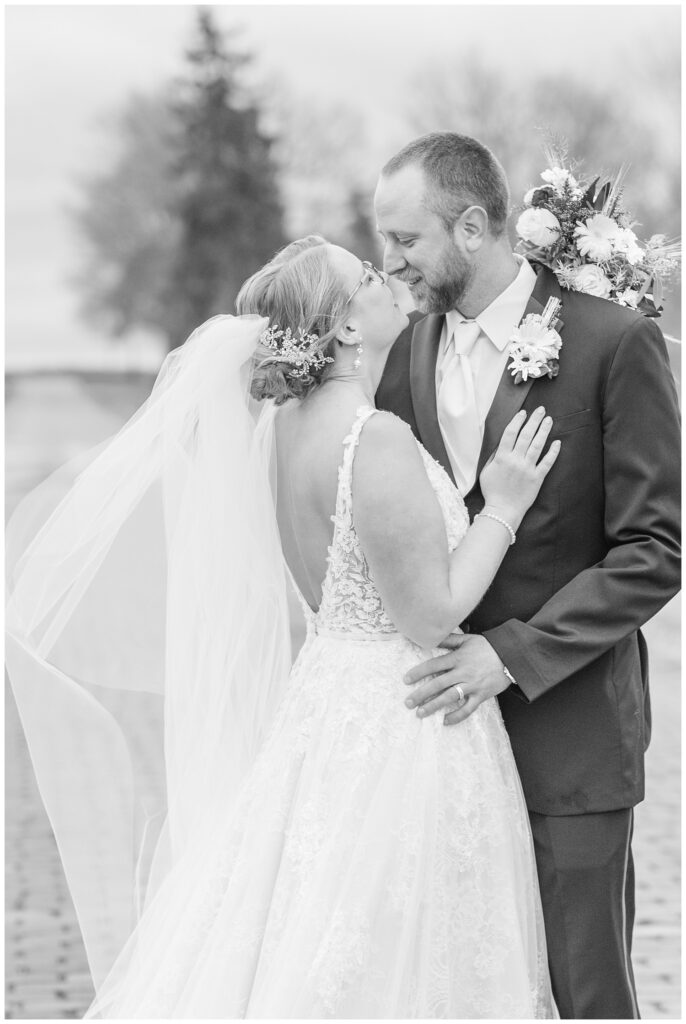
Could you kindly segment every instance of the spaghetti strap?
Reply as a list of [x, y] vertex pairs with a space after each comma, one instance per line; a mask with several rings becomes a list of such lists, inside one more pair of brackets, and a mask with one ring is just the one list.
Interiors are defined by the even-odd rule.
[[342, 461], [338, 472], [338, 486], [335, 513], [332, 517], [335, 526], [333, 548], [336, 541], [336, 534], [339, 529], [349, 528], [352, 524], [352, 470], [355, 453], [363, 426], [372, 415], [379, 410], [371, 406], [361, 406], [358, 410], [349, 434], [343, 440], [344, 452]]

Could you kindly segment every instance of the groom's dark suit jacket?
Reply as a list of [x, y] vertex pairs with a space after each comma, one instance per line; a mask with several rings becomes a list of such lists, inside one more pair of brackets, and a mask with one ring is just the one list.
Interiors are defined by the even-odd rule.
[[[679, 424], [677, 398], [663, 337], [655, 322], [608, 301], [560, 289], [552, 273], [542, 268], [526, 312], [540, 312], [551, 294], [563, 300], [559, 376], [516, 385], [506, 369], [486, 421], [479, 471], [497, 445], [505, 426], [520, 407], [530, 412], [542, 404], [555, 421], [550, 439], [561, 438], [562, 450], [533, 507], [527, 514], [490, 590], [464, 626], [485, 636], [518, 682], [499, 698], [530, 811], [553, 815], [589, 813], [634, 806], [644, 795], [644, 752], [650, 736], [647, 649], [639, 628], [679, 590]], [[377, 405], [402, 417], [431, 454], [453, 475], [436, 417], [435, 367], [443, 317], [431, 315], [413, 321], [392, 348], [377, 395]], [[484, 505], [478, 482], [465, 499], [472, 517]]]

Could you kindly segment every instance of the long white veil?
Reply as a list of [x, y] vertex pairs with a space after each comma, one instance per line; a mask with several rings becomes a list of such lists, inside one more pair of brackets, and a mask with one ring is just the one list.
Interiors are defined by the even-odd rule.
[[178, 862], [202, 847], [218, 816], [225, 819], [278, 703], [291, 665], [286, 583], [270, 480], [274, 409], [268, 402], [255, 418], [249, 398], [250, 358], [267, 323], [265, 318], [221, 316], [208, 321], [166, 359], [149, 399], [114, 438], [52, 476], [17, 507], [8, 530], [7, 660], [10, 677], [41, 794], [52, 825], [84, 939], [96, 991], [101, 986], [150, 901]]

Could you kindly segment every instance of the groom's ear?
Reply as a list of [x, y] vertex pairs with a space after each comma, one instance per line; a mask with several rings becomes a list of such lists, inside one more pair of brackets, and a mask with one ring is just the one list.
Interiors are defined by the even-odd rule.
[[485, 209], [477, 205], [469, 207], [460, 215], [453, 228], [453, 236], [455, 241], [470, 252], [476, 252], [482, 246], [488, 235], [488, 215]]

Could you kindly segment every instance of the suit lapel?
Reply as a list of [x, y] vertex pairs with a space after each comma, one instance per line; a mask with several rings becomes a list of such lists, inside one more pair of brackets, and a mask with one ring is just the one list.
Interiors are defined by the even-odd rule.
[[444, 316], [431, 314], [420, 321], [414, 329], [411, 345], [410, 366], [410, 387], [412, 403], [420, 440], [429, 453], [440, 463], [453, 480], [453, 473], [438, 422], [435, 375], [437, 358]]
[[[437, 357], [444, 320], [444, 316], [431, 314], [420, 321], [414, 329], [411, 343], [410, 366], [410, 389], [413, 410], [420, 440], [429, 453], [441, 464], [454, 482], [454, 476], [438, 421], [435, 378]], [[524, 403], [534, 383], [534, 379], [517, 385], [506, 366], [484, 425], [484, 434], [478, 464], [476, 488], [481, 470], [500, 441], [504, 428]], [[538, 273], [536, 284], [523, 315], [541, 314], [550, 295], [562, 299], [562, 292], [554, 275], [544, 267]], [[558, 328], [561, 334], [563, 325], [560, 321]]]
[[[477, 479], [481, 471], [498, 444], [506, 426], [523, 405], [536, 379], [532, 378], [517, 385], [506, 365], [492, 404], [485, 420], [483, 441], [478, 462]], [[531, 313], [541, 314], [548, 299], [551, 295], [561, 298], [561, 291], [553, 274], [543, 268], [538, 275], [536, 285], [524, 311], [523, 318]], [[560, 322], [558, 330], [563, 326]]]

